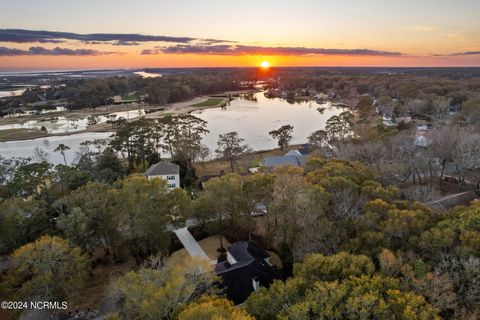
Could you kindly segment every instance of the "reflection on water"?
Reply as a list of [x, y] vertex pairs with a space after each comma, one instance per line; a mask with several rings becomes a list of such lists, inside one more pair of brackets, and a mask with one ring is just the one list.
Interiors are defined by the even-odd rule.
[[[269, 99], [265, 97], [263, 93], [258, 93], [253, 96], [233, 100], [225, 109], [208, 109], [192, 113], [196, 116], [208, 122], [208, 128], [211, 132], [205, 136], [204, 143], [213, 151], [217, 147], [216, 143], [218, 139], [218, 135], [231, 131], [237, 131], [240, 137], [255, 150], [260, 150], [276, 148], [276, 141], [271, 139], [268, 132], [278, 128], [283, 125], [291, 124], [294, 128], [292, 144], [305, 143], [309, 135], [314, 131], [324, 129], [326, 122], [331, 116], [340, 114], [344, 109], [334, 107], [330, 102], [320, 105], [314, 101], [308, 101], [298, 102], [291, 104], [282, 99]], [[316, 110], [321, 106], [323, 113]]]
[[88, 126], [100, 123], [105, 123], [112, 115], [118, 119], [122, 117], [126, 119], [134, 118], [145, 114], [145, 109], [137, 109], [133, 110], [111, 113], [107, 115], [96, 115], [83, 118], [68, 118], [64, 116], [52, 117], [45, 120], [30, 120], [20, 124], [14, 124], [0, 125], [0, 130], [24, 128], [27, 129], [40, 129], [44, 126], [46, 128], [48, 133], [54, 134], [72, 132], [85, 130]]
[[67, 136], [60, 136], [44, 138], [40, 138], [31, 140], [14, 141], [4, 142], [0, 143], [0, 155], [5, 158], [16, 157], [34, 157], [35, 153], [35, 148], [39, 148], [45, 151], [49, 154], [49, 161], [55, 164], [63, 163], [63, 156], [57, 152], [53, 151], [58, 145], [62, 143], [70, 147], [71, 149], [66, 151], [66, 157], [68, 162], [70, 163], [75, 160], [76, 153], [79, 149], [82, 142], [87, 140], [102, 139], [108, 138], [111, 134], [107, 132], [93, 132], [89, 133], [74, 134]]
[[135, 72], [135, 74], [140, 76], [144, 78], [151, 78], [162, 77], [162, 75], [161, 74], [145, 72], [146, 71], [137, 71], [139, 72]]
[[[259, 150], [276, 148], [276, 141], [272, 140], [268, 132], [281, 126], [287, 124], [294, 126], [292, 144], [305, 143], [308, 135], [314, 131], [325, 128], [326, 121], [332, 116], [340, 114], [344, 109], [335, 107], [328, 103], [320, 105], [313, 101], [301, 102], [292, 104], [280, 99], [268, 99], [260, 92], [251, 97], [234, 99], [225, 109], [215, 108], [194, 112], [193, 115], [207, 121], [210, 133], [205, 136], [204, 142], [213, 152], [217, 146], [218, 135], [231, 131], [237, 131], [247, 144], [255, 150]], [[7, 157], [19, 156], [32, 157], [35, 151], [35, 147], [39, 147], [50, 153], [50, 161], [57, 163], [63, 163], [61, 154], [52, 152], [58, 144], [62, 143], [71, 147], [67, 154], [67, 160], [71, 163], [82, 141], [106, 138], [111, 134], [107, 133], [80, 133], [68, 136], [43, 138], [40, 139], [0, 143], [0, 155]], [[51, 127], [60, 123], [64, 126], [86, 126], [87, 119], [80, 120], [76, 123], [65, 123], [66, 119], [59, 119], [56, 123], [51, 120], [49, 124]], [[323, 110], [322, 114], [317, 110], [320, 106]], [[129, 116], [118, 112], [118, 116]]]
[[19, 96], [26, 90], [24, 89], [18, 89], [16, 90], [0, 90], [0, 98], [8, 97]]

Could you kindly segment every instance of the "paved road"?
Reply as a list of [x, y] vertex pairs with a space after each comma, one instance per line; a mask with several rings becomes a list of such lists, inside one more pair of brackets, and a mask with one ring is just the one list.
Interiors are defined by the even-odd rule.
[[196, 257], [208, 260], [210, 260], [207, 255], [197, 242], [193, 237], [186, 227], [174, 230], [175, 233], [187, 251], [191, 257]]

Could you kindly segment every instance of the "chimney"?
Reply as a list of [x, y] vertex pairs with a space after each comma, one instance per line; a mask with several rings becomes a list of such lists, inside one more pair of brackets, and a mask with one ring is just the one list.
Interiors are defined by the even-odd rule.
[[260, 282], [258, 281], [258, 277], [256, 276], [255, 275], [252, 279], [252, 284], [254, 291], [258, 291], [260, 287]]

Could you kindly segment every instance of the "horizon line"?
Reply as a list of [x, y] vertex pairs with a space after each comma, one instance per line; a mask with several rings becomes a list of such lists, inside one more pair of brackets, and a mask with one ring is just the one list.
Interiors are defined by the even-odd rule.
[[[187, 66], [181, 67], [175, 66], [177, 67], [139, 67], [117, 68], [91, 68], [69, 69], [0, 69], [0, 73], [24, 73], [26, 74], [34, 72], [39, 73], [62, 72], [98, 71], [118, 71], [122, 70], [127, 71], [137, 71], [153, 69], [260, 69], [260, 66]], [[474, 68], [480, 68], [480, 65], [452, 66], [388, 66], [384, 65], [374, 66], [364, 66], [352, 65], [348, 66], [342, 65], [332, 65], [324, 66], [320, 65], [316, 66], [293, 66], [270, 66], [270, 69], [302, 68], [306, 69], [321, 68], [334, 68], [343, 69], [350, 68], [367, 69], [371, 68], [386, 69], [451, 69]]]

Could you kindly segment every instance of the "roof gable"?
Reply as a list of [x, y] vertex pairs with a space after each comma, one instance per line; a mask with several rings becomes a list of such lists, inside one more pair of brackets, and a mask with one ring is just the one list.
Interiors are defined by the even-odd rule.
[[291, 165], [301, 167], [303, 167], [305, 164], [308, 156], [304, 155], [285, 155], [287, 156], [275, 157], [269, 157], [265, 158], [262, 162], [262, 165], [269, 167], [273, 167], [281, 165]]
[[474, 200], [479, 198], [476, 193], [472, 191], [468, 191], [460, 193], [449, 195], [433, 201], [426, 203], [427, 206], [434, 211], [438, 212], [442, 212], [447, 211], [456, 206], [468, 205]]
[[157, 163], [152, 165], [145, 171], [144, 175], [147, 176], [167, 175], [170, 174], [179, 174], [179, 166], [173, 163], [168, 162], [164, 161], [161, 161]]

